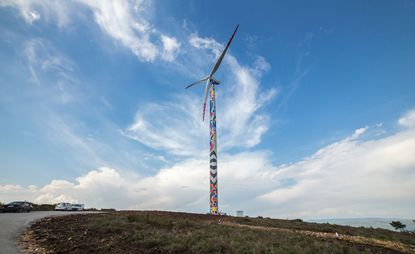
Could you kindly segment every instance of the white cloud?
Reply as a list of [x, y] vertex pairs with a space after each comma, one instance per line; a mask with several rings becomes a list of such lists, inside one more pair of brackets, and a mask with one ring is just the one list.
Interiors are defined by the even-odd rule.
[[125, 47], [131, 50], [140, 60], [152, 62], [158, 57], [167, 61], [173, 61], [178, 54], [180, 48], [180, 44], [175, 37], [171, 37], [164, 34], [155, 28], [145, 17], [146, 10], [144, 1], [129, 1], [125, 0], [117, 1], [100, 1], [78, 0], [77, 2], [81, 3], [89, 7], [92, 11], [94, 15], [95, 21], [106, 34], [122, 44]]
[[28, 10], [26, 12], [25, 10], [22, 14], [26, 20], [30, 23], [32, 23], [40, 18], [40, 16], [36, 11], [32, 11]]
[[364, 127], [356, 129], [352, 136], [350, 138], [351, 140], [356, 139], [363, 135], [368, 129], [369, 127], [367, 126], [365, 127]]
[[398, 124], [402, 126], [403, 127], [412, 128], [410, 127], [415, 127], [415, 109], [412, 109], [405, 114], [398, 120]]
[[0, 187], [1, 192], [5, 192], [18, 191], [22, 190], [22, 187], [20, 185], [16, 185], [9, 184], [1, 186]]
[[69, 24], [72, 10], [72, 7], [68, 1], [50, 0], [51, 1], [33, 0], [0, 0], [0, 6], [6, 6], [13, 7], [19, 10], [20, 14], [24, 19], [27, 23], [31, 24], [41, 19], [48, 21], [57, 20], [57, 24], [59, 27], [63, 27]]
[[201, 121], [201, 113], [199, 101], [193, 99], [189, 96], [180, 96], [173, 102], [168, 102], [161, 104], [149, 104], [142, 106], [137, 112], [134, 121], [123, 134], [146, 145], [155, 149], [161, 149], [177, 155], [198, 155], [203, 148], [199, 143], [200, 139], [208, 140], [208, 131]]
[[154, 61], [157, 55], [157, 48], [155, 44], [151, 42], [150, 37], [153, 33], [153, 29], [149, 23], [144, 19], [139, 19], [141, 9], [140, 8], [140, 2], [137, 2], [136, 9], [138, 13], [133, 13], [133, 7], [129, 1], [86, 1], [80, 0], [79, 2], [84, 4], [92, 10], [94, 14], [95, 21], [105, 33], [121, 43], [124, 46], [128, 48], [140, 59], [147, 61]]
[[[415, 197], [415, 159], [412, 152], [415, 148], [415, 129], [410, 129], [379, 139], [361, 139], [359, 135], [364, 135], [363, 129], [358, 129], [352, 135], [325, 147], [303, 160], [288, 165], [274, 166], [270, 162], [271, 153], [259, 152], [248, 152], [231, 155], [222, 153], [219, 163], [219, 203], [222, 210], [232, 214], [241, 208], [246, 214], [279, 217], [323, 218], [338, 217], [410, 217], [415, 213], [415, 208], [412, 204]], [[41, 188], [33, 187], [29, 188], [13, 185], [0, 186], [0, 200], [9, 201], [16, 198], [33, 200], [37, 202], [55, 202], [64, 200], [72, 200], [85, 203], [89, 206], [98, 207], [113, 207], [127, 209], [159, 209], [201, 212], [206, 212], [208, 208], [209, 175], [207, 159], [201, 158], [182, 161], [173, 166], [162, 169], [153, 176], [142, 176], [106, 167], [91, 171], [85, 175], [77, 178], [75, 182], [63, 180], [55, 180]]]
[[180, 47], [180, 43], [178, 42], [176, 38], [167, 36], [165, 35], [161, 35], [161, 39], [163, 44], [163, 53], [162, 57], [167, 61], [172, 61], [175, 59]]
[[196, 34], [191, 34], [190, 38], [189, 36], [189, 41], [190, 45], [198, 49], [207, 49], [211, 50], [217, 55], [219, 55], [220, 51], [220, 48], [222, 48], [222, 45], [215, 40], [211, 38], [205, 38], [201, 37]]
[[414, 208], [408, 204], [415, 198], [415, 175], [412, 169], [415, 167], [415, 159], [411, 154], [415, 146], [415, 130], [402, 132], [377, 140], [359, 141], [356, 134], [361, 134], [362, 130], [357, 130], [354, 134], [347, 138], [323, 148], [310, 157], [289, 166], [281, 168], [276, 175], [278, 178], [287, 177], [296, 179], [296, 185], [274, 190], [260, 196], [265, 201], [274, 203], [275, 209], [270, 208], [269, 213], [278, 212], [283, 214], [289, 211], [292, 216], [307, 217], [346, 217], [375, 216], [392, 217], [396, 216], [409, 217]]
[[254, 63], [254, 72], [258, 75], [262, 74], [263, 72], [267, 72], [271, 69], [271, 65], [267, 62], [265, 58], [261, 56], [257, 56], [257, 58]]
[[226, 61], [229, 65], [232, 76], [227, 80], [225, 80], [225, 84], [229, 88], [223, 98], [224, 101], [223, 106], [224, 108], [221, 119], [222, 121], [218, 123], [218, 127], [224, 129], [223, 146], [225, 149], [237, 146], [247, 148], [254, 146], [261, 142], [261, 136], [269, 129], [269, 115], [261, 111], [268, 101], [272, 99], [276, 94], [275, 87], [267, 91], [262, 90], [260, 84], [260, 76], [257, 77], [256, 66], [251, 68], [240, 65], [236, 59], [230, 54]]

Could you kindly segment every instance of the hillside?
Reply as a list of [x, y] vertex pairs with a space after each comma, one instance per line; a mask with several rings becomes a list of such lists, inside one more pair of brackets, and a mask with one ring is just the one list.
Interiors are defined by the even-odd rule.
[[227, 216], [216, 216], [197, 214], [151, 211], [127, 211], [97, 214], [75, 215], [43, 219], [33, 224], [21, 238], [20, 243], [29, 253], [415, 253], [415, 238], [413, 234], [396, 232], [380, 229], [358, 228], [325, 224], [307, 223], [300, 220], [285, 220], [257, 218], [239, 218]]

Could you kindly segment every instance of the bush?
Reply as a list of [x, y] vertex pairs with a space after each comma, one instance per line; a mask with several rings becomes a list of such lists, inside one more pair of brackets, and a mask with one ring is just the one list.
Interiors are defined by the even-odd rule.
[[396, 230], [400, 230], [402, 233], [406, 227], [406, 225], [401, 223], [400, 221], [393, 221], [389, 223], [391, 224], [390, 225], [396, 229]]
[[113, 212], [117, 210], [113, 208], [112, 208], [101, 208], [100, 211], [107, 212]]
[[249, 217], [246, 217], [242, 218], [237, 218], [237, 222], [242, 223], [247, 223], [251, 222], [251, 219]]
[[55, 205], [53, 204], [32, 204], [33, 208], [32, 210], [35, 211], [53, 211], [55, 209]]
[[303, 220], [301, 219], [295, 219], [291, 221], [295, 222], [303, 222]]

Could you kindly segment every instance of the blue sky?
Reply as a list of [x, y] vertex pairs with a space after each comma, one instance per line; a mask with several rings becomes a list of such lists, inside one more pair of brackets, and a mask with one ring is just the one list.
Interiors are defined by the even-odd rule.
[[92, 206], [137, 209], [161, 209], [203, 212], [208, 211], [208, 123], [201, 120], [203, 87], [184, 91], [186, 85], [206, 75], [237, 24], [240, 28], [216, 77], [223, 82], [217, 89], [219, 170], [219, 207], [230, 214], [241, 209], [252, 215], [315, 218], [344, 217], [408, 217], [414, 213], [415, 160], [409, 151], [415, 149], [415, 21], [413, 1], [289, 1], [265, 1], [258, 3], [235, 1], [125, 1], [16, 1], [0, 0], [0, 75], [1, 79], [0, 110], [0, 200], [26, 199], [38, 202], [77, 201]]

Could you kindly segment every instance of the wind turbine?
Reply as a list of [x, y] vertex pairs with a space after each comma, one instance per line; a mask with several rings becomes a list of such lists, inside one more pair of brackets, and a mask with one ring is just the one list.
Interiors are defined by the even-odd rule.
[[215, 86], [220, 84], [220, 82], [212, 77], [218, 69], [232, 41], [235, 34], [238, 29], [239, 25], [237, 25], [225, 48], [217, 60], [208, 76], [193, 83], [187, 86], [186, 89], [198, 84], [202, 83], [206, 81], [205, 90], [205, 94], [203, 102], [203, 111], [202, 120], [204, 120], [206, 105], [208, 94], [210, 94], [210, 213], [216, 215], [218, 214], [218, 190], [217, 167], [217, 146], [216, 123], [216, 114], [215, 91]]

